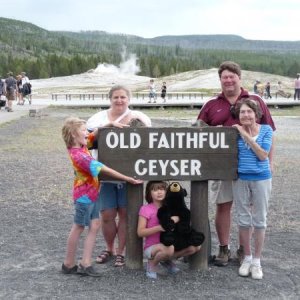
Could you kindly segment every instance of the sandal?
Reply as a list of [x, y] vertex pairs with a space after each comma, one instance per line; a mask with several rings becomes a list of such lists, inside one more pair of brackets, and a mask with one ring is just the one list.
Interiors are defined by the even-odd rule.
[[114, 266], [117, 267], [121, 267], [125, 265], [125, 259], [123, 255], [116, 255], [116, 258]]
[[101, 264], [103, 264], [107, 262], [112, 256], [113, 255], [111, 251], [105, 250], [103, 250], [100, 254], [100, 255], [96, 257], [96, 263]]

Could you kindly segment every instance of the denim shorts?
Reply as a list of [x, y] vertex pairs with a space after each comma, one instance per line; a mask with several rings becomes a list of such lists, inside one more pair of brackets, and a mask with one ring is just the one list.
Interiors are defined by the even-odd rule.
[[149, 94], [149, 98], [155, 98], [156, 97], [156, 93], [154, 92], [150, 92]]
[[122, 182], [118, 183], [107, 182], [103, 182], [102, 181], [99, 195], [100, 201], [99, 200], [100, 207], [100, 211], [113, 208], [125, 208], [127, 205], [127, 192], [126, 183]]
[[99, 215], [100, 209], [99, 201], [97, 199], [97, 202], [94, 202], [89, 204], [76, 202], [74, 205], [75, 206], [74, 223], [83, 226], [90, 226], [90, 224], [91, 220], [95, 219], [99, 219]]

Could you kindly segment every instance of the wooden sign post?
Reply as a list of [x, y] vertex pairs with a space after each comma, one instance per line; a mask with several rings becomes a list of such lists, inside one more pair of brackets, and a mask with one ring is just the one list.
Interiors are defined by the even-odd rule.
[[[232, 180], [237, 178], [237, 131], [230, 127], [211, 127], [199, 128], [195, 127], [183, 128], [147, 128], [103, 128], [99, 130], [98, 145], [99, 152], [98, 156], [100, 161], [112, 168], [129, 176], [145, 180], [164, 180], [191, 181], [191, 206], [192, 224], [195, 229], [203, 232], [207, 238], [208, 226], [208, 180]], [[136, 186], [128, 184], [127, 230], [126, 253], [126, 264], [129, 268], [136, 269], [142, 267], [142, 239], [138, 238], [137, 233], [138, 210], [143, 203], [143, 189], [142, 185]], [[192, 257], [190, 265], [192, 269], [207, 269], [207, 241], [205, 241], [200, 252]]]

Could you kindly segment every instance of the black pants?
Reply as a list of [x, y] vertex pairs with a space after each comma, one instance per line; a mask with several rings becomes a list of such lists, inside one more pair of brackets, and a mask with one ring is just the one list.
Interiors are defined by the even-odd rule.
[[294, 98], [295, 101], [297, 99], [300, 100], [300, 89], [295, 89]]

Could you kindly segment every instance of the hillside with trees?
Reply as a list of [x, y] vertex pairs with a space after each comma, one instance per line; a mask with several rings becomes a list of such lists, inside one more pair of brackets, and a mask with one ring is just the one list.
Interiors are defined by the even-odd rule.
[[122, 53], [125, 47], [128, 54], [132, 53], [136, 54], [140, 68], [139, 75], [154, 77], [165, 76], [187, 71], [213, 68], [218, 66], [223, 60], [233, 60], [239, 63], [244, 70], [256, 71], [293, 77], [300, 72], [300, 42], [264, 41], [247, 40], [239, 36], [231, 35], [197, 35], [175, 36], [164, 36], [147, 39], [137, 36], [122, 34], [112, 34], [102, 31], [84, 31], [80, 32], [48, 31], [30, 23], [0, 17], [0, 73], [4, 78], [9, 70], [17, 74], [25, 70], [32, 79], [56, 77], [82, 73], [88, 70], [96, 68], [99, 63], [106, 63], [118, 66], [122, 59]]

